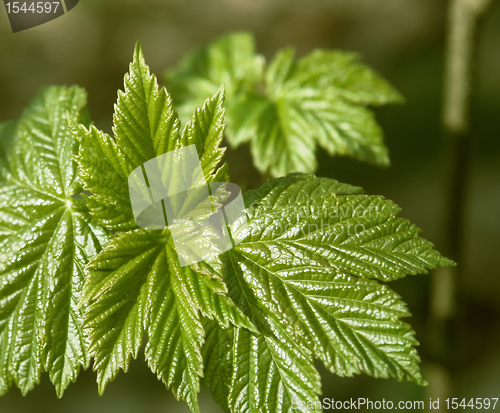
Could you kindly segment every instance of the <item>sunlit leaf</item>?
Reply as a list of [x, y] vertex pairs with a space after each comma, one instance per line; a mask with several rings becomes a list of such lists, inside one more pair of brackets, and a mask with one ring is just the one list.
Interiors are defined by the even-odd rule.
[[[223, 92], [219, 91], [199, 109], [181, 133], [178, 115], [173, 111], [170, 97], [164, 88], [159, 88], [144, 59], [141, 47], [137, 45], [129, 73], [125, 77], [124, 92], [119, 92], [113, 120], [114, 138], [96, 129], [73, 122], [72, 130], [83, 144], [77, 159], [84, 188], [91, 192], [87, 202], [94, 218], [105, 227], [118, 233], [104, 250], [90, 261], [84, 294], [88, 307], [85, 317], [85, 325], [90, 337], [90, 351], [96, 360], [95, 367], [101, 394], [108, 382], [114, 379], [120, 369], [127, 370], [131, 357], [137, 357], [144, 334], [147, 338], [145, 352], [149, 366], [176, 396], [185, 400], [194, 413], [198, 411], [197, 398], [200, 378], [204, 376], [201, 349], [205, 339], [201, 316], [217, 320], [224, 326], [234, 325], [254, 329], [252, 325], [226, 295], [226, 286], [215, 270], [205, 263], [181, 267], [169, 229], [159, 230], [148, 230], [137, 228], [132, 212], [128, 186], [128, 177], [133, 170], [149, 160], [169, 151], [191, 145], [195, 145], [206, 182], [227, 181], [227, 170], [225, 166], [218, 168], [224, 151], [219, 147], [223, 134]], [[170, 183], [175, 184], [176, 177], [172, 175]]]
[[77, 153], [78, 144], [67, 128], [66, 112], [83, 123], [88, 123], [85, 110], [86, 93], [78, 87], [51, 87], [42, 90], [19, 120], [1, 127], [2, 155], [0, 194], [0, 246], [2, 253], [0, 257], [0, 394], [5, 393], [14, 382], [24, 395], [39, 382], [41, 372], [47, 371], [59, 397], [71, 382], [75, 381], [81, 366], [86, 368], [91, 360], [87, 352], [88, 338], [82, 327], [82, 309], [78, 306], [84, 275], [84, 268], [89, 258], [99, 251], [106, 238], [104, 230], [92, 220], [80, 198], [73, 196], [81, 192], [72, 155]]
[[209, 323], [209, 335], [204, 350], [207, 374], [204, 382], [225, 411], [248, 412], [291, 412], [294, 404], [301, 406], [301, 411], [317, 411], [319, 390], [318, 377], [313, 364], [314, 357], [320, 359], [329, 370], [341, 376], [363, 373], [373, 376], [425, 384], [419, 370], [419, 357], [415, 348], [418, 344], [410, 325], [400, 320], [410, 315], [401, 297], [377, 280], [390, 281], [412, 274], [423, 273], [439, 265], [448, 266], [454, 264], [433, 249], [433, 245], [419, 236], [420, 230], [408, 221], [397, 216], [400, 210], [395, 204], [378, 196], [364, 195], [362, 189], [332, 180], [297, 174], [268, 181], [259, 189], [245, 194], [249, 224], [232, 235], [241, 243], [222, 257], [224, 278], [233, 300], [261, 331], [258, 335], [236, 327], [228, 331], [223, 330], [214, 323]]

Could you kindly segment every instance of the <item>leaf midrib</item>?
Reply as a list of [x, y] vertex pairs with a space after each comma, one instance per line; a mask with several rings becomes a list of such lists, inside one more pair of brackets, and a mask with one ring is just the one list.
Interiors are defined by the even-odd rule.
[[[292, 284], [278, 276], [277, 274], [263, 266], [258, 263], [240, 252], [243, 257], [264, 271], [270, 274], [292, 289], [298, 292], [301, 296], [305, 298], [309, 305], [320, 305], [316, 301], [310, 300], [308, 296], [298, 289]], [[359, 331], [353, 327], [329, 312], [322, 306], [320, 306], [321, 309], [329, 314], [331, 314], [338, 323], [344, 325], [348, 329], [352, 330], [356, 335], [360, 335], [363, 340], [368, 340], [365, 334], [361, 331]], [[395, 360], [393, 360], [390, 354], [386, 354], [382, 352], [383, 357], [387, 358], [397, 365], [406, 372], [409, 376], [413, 377], [413, 375], [407, 370], [406, 366], [400, 364]], [[337, 354], [341, 356], [345, 359], [348, 364], [351, 364], [350, 360], [347, 359], [341, 352], [337, 350]], [[373, 343], [369, 342], [372, 347], [378, 350], [378, 349]], [[297, 317], [301, 322], [303, 324], [302, 318]], [[334, 345], [330, 343], [332, 346]]]
[[[66, 204], [67, 200], [72, 202], [70, 197], [66, 197], [64, 194], [58, 196], [52, 193], [47, 192], [40, 188], [36, 187], [29, 181], [22, 181], [14, 177], [12, 173], [9, 173], [9, 177], [5, 182], [25, 188], [36, 193], [41, 194], [50, 198], [56, 202], [64, 203], [63, 208]], [[60, 185], [63, 187], [66, 193], [66, 189], [64, 184]]]
[[[57, 221], [57, 225], [52, 234], [50, 238], [47, 242], [43, 253], [35, 262], [36, 268], [32, 276], [27, 283], [27, 285], [23, 288], [23, 292], [19, 299], [10, 316], [5, 320], [11, 320], [14, 314], [18, 309], [19, 304], [25, 299], [25, 291], [28, 285], [33, 279], [33, 278], [37, 276], [39, 269], [38, 263], [44, 259], [46, 259], [47, 251], [53, 239], [54, 234], [57, 232], [62, 222], [65, 211], [62, 211], [60, 218]], [[32, 223], [35, 224], [41, 221], [49, 215], [58, 209], [68, 209], [63, 206], [59, 208], [56, 208]], [[41, 274], [42, 281], [45, 275]], [[0, 335], [2, 332], [0, 330]]]
[[[268, 341], [269, 339], [265, 334], [261, 333], [264, 338], [266, 342], [266, 345], [269, 349], [274, 364], [275, 364], [280, 376], [280, 380], [287, 393], [290, 400], [292, 400], [293, 396], [290, 392], [286, 384], [286, 380], [281, 373], [282, 369], [279, 364], [274, 361], [274, 356], [273, 346], [269, 345]], [[254, 319], [258, 319], [252, 309], [252, 304], [248, 299], [242, 284], [240, 278], [236, 269], [241, 267], [235, 265], [232, 254], [230, 253], [231, 264], [238, 280], [242, 294], [244, 294], [250, 310]], [[234, 338], [232, 341], [233, 355], [236, 350], [235, 341]], [[253, 397], [249, 397], [249, 400], [252, 406], [252, 408], [248, 411], [253, 412]], [[288, 335], [288, 331], [285, 329], [282, 331]], [[239, 300], [239, 305], [241, 308], [241, 300]], [[252, 391], [250, 394], [251, 396], [255, 393]], [[249, 386], [253, 382], [249, 381]], [[246, 281], [244, 285], [247, 285]], [[269, 377], [269, 371], [267, 375]], [[253, 390], [253, 385], [251, 389]], [[277, 324], [280, 325], [280, 323]]]

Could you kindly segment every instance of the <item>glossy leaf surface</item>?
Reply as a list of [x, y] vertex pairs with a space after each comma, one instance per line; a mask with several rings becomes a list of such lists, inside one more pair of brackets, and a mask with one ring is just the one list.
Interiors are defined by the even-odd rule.
[[68, 130], [66, 112], [83, 123], [88, 123], [85, 109], [86, 93], [78, 87], [51, 87], [42, 89], [19, 120], [1, 127], [2, 156], [0, 194], [0, 247], [2, 251], [0, 259], [0, 394], [5, 393], [14, 382], [24, 395], [39, 382], [41, 372], [48, 371], [58, 395], [62, 396], [69, 383], [75, 381], [82, 366], [86, 368], [91, 360], [87, 350], [88, 338], [81, 325], [83, 312], [79, 305], [85, 265], [106, 241], [105, 231], [92, 221], [81, 198], [75, 197], [81, 190], [72, 156], [77, 153], [78, 143]]
[[88, 128], [75, 122], [72, 127], [74, 134], [83, 142], [77, 159], [84, 188], [91, 192], [88, 202], [93, 217], [105, 227], [117, 233], [105, 249], [90, 262], [84, 294], [88, 307], [85, 317], [85, 327], [89, 332], [91, 353], [96, 361], [94, 367], [98, 374], [99, 389], [101, 393], [108, 382], [114, 379], [120, 369], [127, 370], [130, 358], [137, 357], [143, 337], [147, 336], [145, 352], [149, 366], [176, 396], [185, 400], [193, 411], [199, 411], [197, 400], [200, 379], [203, 375], [203, 362], [201, 350], [205, 337], [201, 316], [218, 320], [223, 326], [254, 327], [225, 294], [227, 290], [220, 277], [208, 264], [202, 263], [189, 267], [180, 266], [169, 229], [159, 230], [145, 230], [137, 227], [132, 213], [127, 180], [130, 173], [145, 162], [168, 151], [190, 145], [196, 145], [206, 182], [227, 181], [226, 166], [218, 167], [224, 151], [219, 147], [223, 134], [223, 92], [219, 91], [195, 112], [191, 122], [180, 133], [180, 122], [166, 90], [158, 87], [156, 79], [145, 63], [141, 46], [137, 45], [129, 73], [125, 77], [125, 90], [119, 92], [113, 120], [114, 139], [94, 127]]
[[259, 189], [245, 194], [249, 224], [232, 235], [242, 242], [222, 257], [224, 280], [228, 286], [230, 297], [259, 328], [259, 336], [238, 328], [225, 331], [210, 322], [208, 338], [205, 347], [207, 373], [204, 382], [226, 412], [291, 412], [298, 402], [302, 411], [315, 411], [320, 392], [318, 375], [313, 364], [315, 358], [320, 359], [330, 371], [342, 376], [364, 373], [376, 377], [394, 377], [399, 380], [425, 384], [418, 367], [419, 358], [415, 348], [418, 343], [410, 326], [400, 319], [410, 315], [400, 296], [379, 281], [391, 281], [409, 274], [424, 273], [439, 265], [448, 266], [454, 264], [433, 249], [433, 245], [419, 236], [420, 230], [408, 221], [398, 217], [399, 209], [395, 204], [378, 196], [364, 195], [361, 188], [307, 175], [296, 174], [268, 181]]
[[[85, 310], [82, 334], [88, 337], [89, 353], [94, 357], [100, 393], [121, 369], [127, 371], [131, 357], [137, 357], [144, 341], [145, 357], [152, 371], [195, 412], [200, 412], [197, 399], [200, 383], [208, 388], [225, 412], [292, 412], [298, 400], [302, 411], [316, 412], [321, 390], [319, 375], [314, 366], [315, 359], [321, 360], [329, 370], [343, 377], [361, 373], [426, 384], [419, 371], [414, 332], [402, 319], [410, 315], [403, 300], [384, 283], [453, 263], [434, 250], [432, 244], [419, 236], [421, 230], [399, 215], [399, 207], [380, 196], [365, 195], [361, 188], [306, 174], [292, 174], [265, 182], [260, 188], [244, 194], [247, 222], [232, 227], [231, 237], [234, 247], [211, 261], [181, 267], [170, 229], [140, 229], [134, 218], [128, 187], [129, 174], [150, 160], [171, 151], [195, 144], [206, 183], [228, 181], [227, 165], [220, 166], [224, 151], [220, 146], [224, 131], [223, 90], [219, 90], [198, 109], [183, 130], [169, 94], [149, 71], [139, 44], [118, 98], [113, 119], [113, 136], [107, 135], [70, 110], [70, 130], [80, 144], [76, 159], [91, 220], [112, 233], [110, 242], [87, 263], [81, 305]], [[349, 76], [321, 80], [333, 75], [321, 59], [353, 62], [344, 56], [313, 55], [295, 63], [291, 50], [282, 51], [262, 75], [259, 60], [252, 57], [251, 41], [238, 47], [243, 38], [228, 40], [219, 52], [204, 57], [225, 62], [229, 69], [213, 72], [213, 77], [235, 73], [238, 60], [227, 59], [227, 52], [241, 53], [239, 60], [248, 62], [233, 83], [248, 96], [254, 76], [265, 76], [269, 95], [301, 93], [301, 83], [323, 90], [336, 83], [336, 99], [348, 100], [357, 110], [367, 103], [379, 104], [396, 98], [388, 85], [362, 66], [349, 66]], [[39, 182], [45, 192], [38, 195], [33, 206], [22, 211], [6, 205], [3, 214], [10, 214], [1, 228], [0, 243], [14, 232], [21, 234], [28, 217], [47, 208], [44, 196], [58, 190], [56, 181], [51, 187]], [[18, 363], [10, 351], [11, 342], [5, 339], [1, 344], [0, 374], [12, 381], [13, 363]], [[32, 302], [44, 302], [45, 294], [36, 273], [25, 292]], [[18, 379], [36, 381], [38, 371], [30, 369], [42, 354], [29, 350], [25, 372]], [[297, 120], [290, 134], [306, 141], [308, 129]], [[58, 217], [59, 209], [40, 225], [40, 238]], [[0, 128], [0, 138], [21, 127], [10, 122]], [[62, 188], [81, 189], [76, 179], [63, 180]], [[52, 272], [55, 263], [65, 262], [66, 253], [47, 263], [47, 270]], [[28, 349], [35, 348], [32, 335], [19, 335]], [[21, 321], [38, 323], [39, 307]], [[283, 115], [266, 107], [261, 114], [270, 117]], [[27, 169], [24, 175], [38, 179], [40, 172]], [[5, 308], [9, 308], [9, 291], [1, 295]], [[166, 179], [174, 185], [180, 177], [170, 173]], [[26, 161], [33, 152], [23, 150], [19, 159]], [[11, 171], [4, 168], [0, 173], [8, 183]], [[296, 162], [292, 158], [279, 167], [285, 170]], [[57, 253], [64, 254], [63, 240], [58, 243]], [[56, 176], [57, 170], [48, 166], [47, 173]], [[261, 145], [272, 144], [272, 139], [265, 138]], [[218, 202], [217, 194], [210, 194], [211, 201]], [[247, 111], [250, 116], [261, 112]]]

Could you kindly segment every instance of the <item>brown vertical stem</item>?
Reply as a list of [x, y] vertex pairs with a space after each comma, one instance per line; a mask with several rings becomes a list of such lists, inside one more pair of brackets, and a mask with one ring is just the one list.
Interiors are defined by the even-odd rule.
[[443, 268], [436, 272], [432, 278], [429, 324], [431, 343], [436, 363], [431, 368], [429, 372], [430, 387], [428, 397], [439, 397], [445, 412], [444, 398], [457, 396], [451, 393], [458, 391], [453, 382], [456, 377], [453, 367], [460, 365], [460, 346], [461, 338], [460, 327], [464, 319], [465, 303], [461, 288], [463, 281], [462, 267], [464, 252], [464, 240], [465, 210], [468, 186], [471, 146], [470, 109], [473, 84], [473, 64], [475, 60], [475, 49], [478, 20], [492, 0], [450, 0], [449, 4], [444, 87], [443, 116], [442, 120], [447, 146], [447, 167], [448, 189], [445, 216], [445, 241], [444, 250], [448, 257], [460, 264], [454, 268]]

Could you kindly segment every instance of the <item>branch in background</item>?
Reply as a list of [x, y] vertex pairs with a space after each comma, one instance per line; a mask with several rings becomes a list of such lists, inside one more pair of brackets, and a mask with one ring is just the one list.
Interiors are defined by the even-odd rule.
[[[449, 4], [444, 95], [442, 121], [447, 144], [447, 181], [448, 185], [445, 215], [445, 244], [446, 254], [461, 265], [454, 268], [444, 268], [438, 270], [432, 280], [429, 323], [430, 333], [435, 360], [440, 362], [431, 369], [429, 396], [434, 398], [439, 397], [443, 399], [453, 396], [451, 391], [458, 391], [453, 385], [451, 377], [455, 377], [452, 370], [460, 354], [460, 347], [451, 343], [454, 338], [460, 343], [460, 330], [466, 309], [464, 294], [460, 290], [463, 280], [464, 235], [466, 204], [468, 193], [469, 172], [471, 156], [471, 117], [470, 110], [473, 87], [473, 79], [478, 21], [493, 0], [451, 0]], [[461, 313], [457, 315], [454, 303], [461, 302], [460, 309]], [[451, 334], [448, 334], [452, 319], [455, 326]]]

